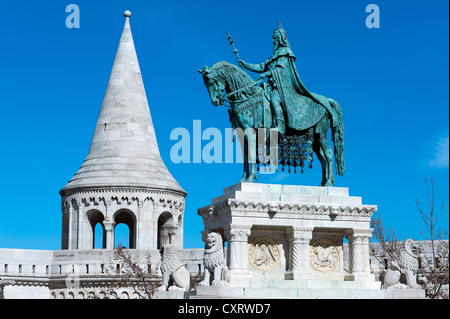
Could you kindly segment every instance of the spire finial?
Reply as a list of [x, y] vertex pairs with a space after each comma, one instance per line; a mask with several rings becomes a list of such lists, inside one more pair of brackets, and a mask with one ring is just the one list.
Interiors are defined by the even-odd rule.
[[131, 16], [131, 12], [127, 10], [127, 11], [124, 12], [124, 16], [128, 18]]

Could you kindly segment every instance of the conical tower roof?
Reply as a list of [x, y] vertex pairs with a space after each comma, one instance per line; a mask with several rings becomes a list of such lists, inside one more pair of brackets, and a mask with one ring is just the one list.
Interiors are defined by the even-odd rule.
[[187, 195], [170, 173], [161, 158], [157, 142], [139, 65], [131, 32], [129, 19], [131, 12], [125, 11], [125, 23], [105, 94], [88, 155], [81, 167], [75, 175], [61, 191], [61, 195], [69, 190], [92, 188], [115, 188], [119, 187], [155, 189], [178, 192]]

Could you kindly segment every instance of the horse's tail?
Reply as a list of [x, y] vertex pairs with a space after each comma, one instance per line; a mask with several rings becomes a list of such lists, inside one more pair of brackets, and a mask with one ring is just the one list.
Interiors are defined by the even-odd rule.
[[334, 145], [334, 152], [336, 163], [336, 172], [338, 176], [343, 176], [345, 171], [344, 148], [344, 132], [343, 113], [342, 108], [335, 100], [328, 98], [329, 102], [332, 107], [333, 111], [335, 112], [337, 123], [333, 123], [332, 128], [332, 138]]

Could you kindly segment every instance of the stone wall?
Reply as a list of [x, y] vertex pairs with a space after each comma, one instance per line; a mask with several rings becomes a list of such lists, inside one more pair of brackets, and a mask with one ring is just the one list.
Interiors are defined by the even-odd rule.
[[53, 251], [39, 250], [5, 249], [0, 249], [0, 299], [46, 299], [49, 295], [49, 290], [48, 288], [50, 273], [53, 261]]
[[[113, 258], [114, 250], [105, 249], [85, 250], [59, 250], [55, 251], [39, 250], [5, 249], [0, 249], [0, 299], [17, 299], [80, 298], [101, 298], [109, 293], [108, 283], [112, 281], [107, 269], [114, 268], [116, 262]], [[202, 260], [203, 256], [203, 249], [185, 249], [180, 251], [179, 257], [186, 265], [193, 278], [203, 272]], [[159, 274], [160, 255], [158, 250], [137, 250], [129, 250], [133, 255], [133, 259], [143, 267], [148, 267], [147, 256], [150, 252], [150, 267]], [[132, 291], [123, 289], [115, 293], [118, 298], [133, 298]]]

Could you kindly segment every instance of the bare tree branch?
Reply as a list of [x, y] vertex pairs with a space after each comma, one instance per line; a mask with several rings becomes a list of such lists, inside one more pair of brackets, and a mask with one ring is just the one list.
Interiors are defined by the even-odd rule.
[[[428, 255], [424, 255], [425, 252], [419, 252], [422, 264], [418, 274], [426, 279], [421, 283], [422, 287], [426, 292], [426, 296], [433, 299], [442, 298], [449, 299], [448, 287], [449, 281], [449, 249], [448, 232], [440, 227], [438, 227], [439, 217], [445, 212], [443, 202], [440, 211], [436, 216], [435, 211], [435, 202], [434, 179], [430, 181], [431, 186], [429, 189], [426, 178], [424, 179], [428, 205], [428, 211], [424, 211], [421, 207], [418, 199], [415, 200], [421, 219], [425, 226], [426, 231], [420, 230], [422, 236], [430, 242], [430, 250]], [[400, 250], [400, 245], [392, 227], [390, 233], [386, 232], [380, 216], [376, 218], [372, 215], [371, 224], [373, 231], [373, 236], [379, 243], [383, 251], [382, 256], [376, 255], [375, 249], [372, 249], [372, 255], [383, 265], [385, 257], [390, 261], [397, 261]], [[427, 258], [430, 254], [432, 258]]]
[[161, 285], [158, 272], [151, 267], [151, 256], [149, 252], [146, 256], [146, 265], [140, 265], [138, 260], [132, 254], [129, 250], [120, 246], [115, 249], [113, 259], [107, 269], [107, 273], [117, 278], [116, 284], [111, 287], [113, 290], [119, 288], [132, 288], [133, 292], [141, 299], [151, 299], [156, 290]]

